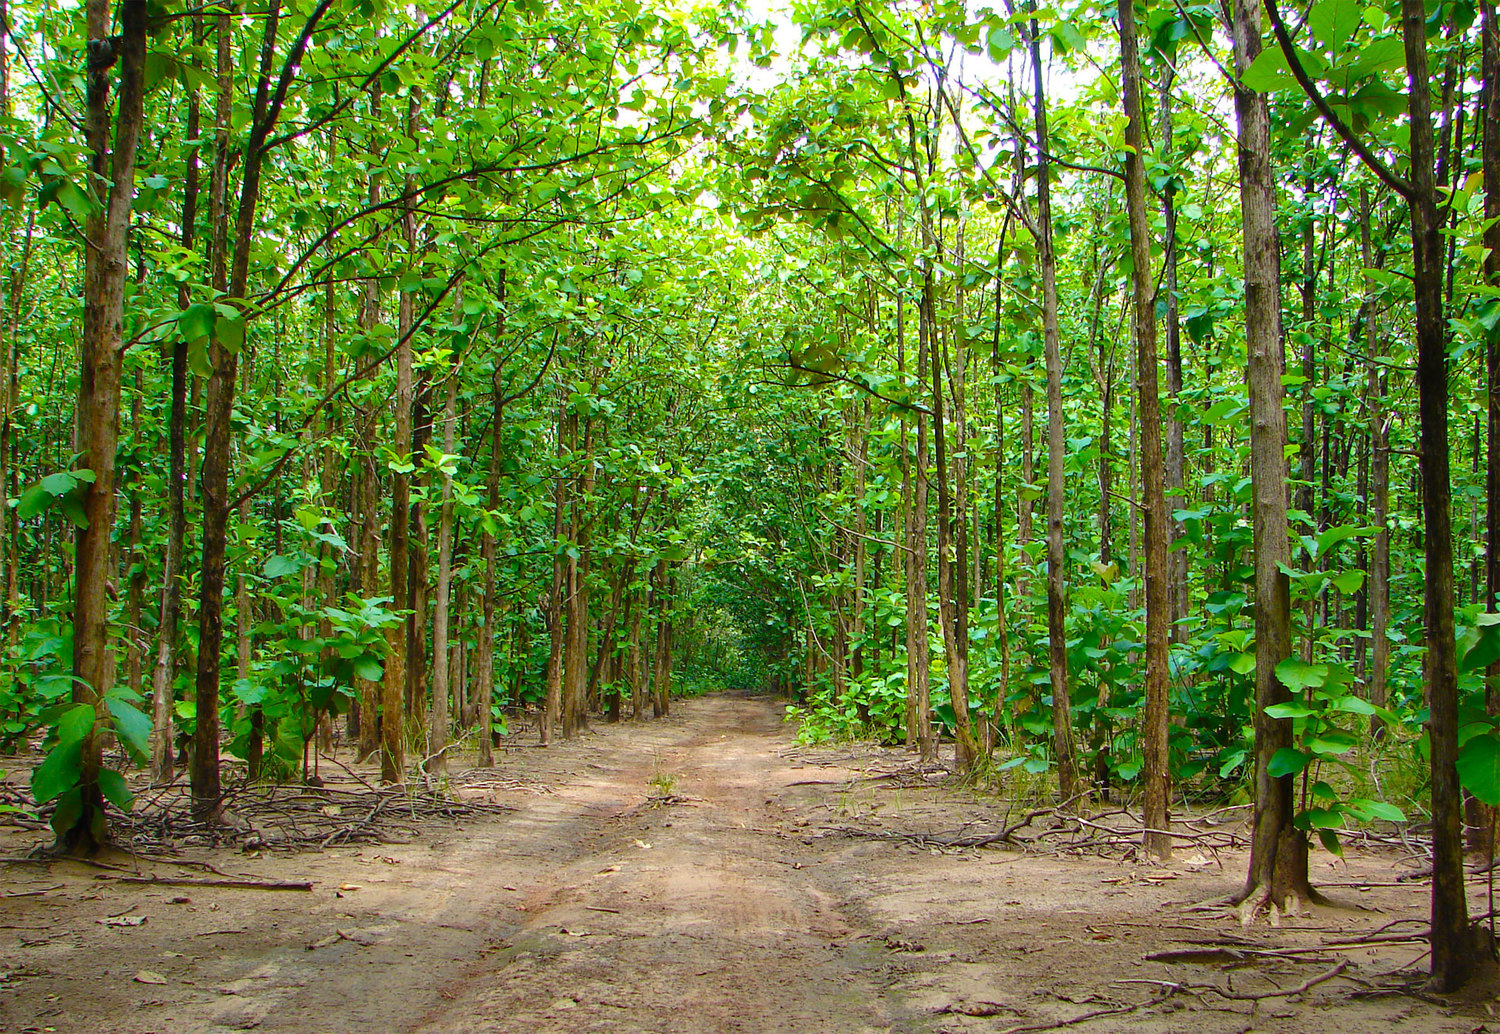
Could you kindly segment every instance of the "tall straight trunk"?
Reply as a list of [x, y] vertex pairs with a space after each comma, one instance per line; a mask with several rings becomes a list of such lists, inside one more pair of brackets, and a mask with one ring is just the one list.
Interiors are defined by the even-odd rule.
[[1409, 78], [1408, 107], [1411, 183], [1410, 208], [1418, 356], [1419, 452], [1425, 537], [1425, 619], [1427, 648], [1424, 663], [1428, 697], [1433, 848], [1431, 987], [1440, 992], [1451, 992], [1467, 983], [1480, 956], [1470, 932], [1465, 896], [1461, 826], [1461, 794], [1456, 767], [1458, 748], [1458, 700], [1455, 632], [1448, 410], [1447, 336], [1443, 302], [1443, 225], [1438, 209], [1433, 126], [1427, 85], [1426, 14], [1422, 0], [1401, 0], [1401, 22]]
[[[928, 605], [927, 536], [929, 489], [927, 473], [928, 453], [928, 425], [923, 412], [917, 411], [916, 450], [912, 462], [911, 479], [914, 485], [906, 530], [906, 614], [908, 698], [915, 710], [916, 740], [921, 760], [925, 762], [935, 761], [937, 752], [937, 739], [931, 716], [931, 666]], [[928, 342], [926, 333], [918, 333], [919, 346], [916, 381], [920, 383], [928, 355]]]
[[627, 636], [626, 675], [630, 690], [632, 719], [639, 721], [646, 717], [641, 630], [642, 615], [646, 608], [646, 601], [640, 588], [632, 587], [629, 594], [629, 616]]
[[[410, 337], [414, 318], [413, 292], [402, 292], [398, 301], [395, 404], [392, 431], [392, 470], [390, 523], [387, 544], [387, 587], [396, 609], [409, 608], [411, 485], [410, 474], [402, 469], [410, 463], [413, 444], [413, 357]], [[403, 723], [407, 693], [409, 649], [409, 621], [402, 621], [386, 630], [388, 648], [381, 695], [381, 782], [399, 785], [405, 778]], [[401, 224], [408, 260], [414, 258], [415, 220], [412, 200], [403, 202]]]
[[[356, 489], [360, 519], [358, 533], [357, 574], [354, 580], [362, 597], [367, 599], [377, 596], [379, 589], [379, 485], [373, 443], [367, 441], [363, 456], [359, 457]], [[356, 678], [358, 701], [357, 758], [363, 762], [379, 750], [379, 682]]]
[[1170, 786], [1168, 744], [1169, 647], [1171, 611], [1167, 544], [1168, 528], [1164, 486], [1154, 281], [1152, 277], [1150, 227], [1145, 194], [1143, 104], [1136, 23], [1131, 0], [1121, 0], [1118, 11], [1121, 45], [1123, 97], [1127, 119], [1125, 177], [1132, 259], [1133, 327], [1136, 346], [1141, 448], [1139, 458], [1144, 507], [1144, 567], [1146, 604], [1143, 805], [1143, 851], [1159, 861], [1170, 857], [1169, 812]]
[[993, 487], [994, 583], [997, 629], [1000, 653], [1000, 679], [995, 694], [995, 723], [1009, 732], [1013, 727], [1008, 701], [1010, 692], [1010, 655], [1008, 621], [1006, 601], [1006, 555], [1008, 546], [1004, 513], [1005, 421], [1005, 410], [1000, 381], [1000, 330], [1002, 310], [1002, 279], [1000, 274], [1004, 264], [1004, 233], [1002, 229], [1002, 241], [997, 247], [996, 279], [994, 285], [993, 315], [994, 319], [991, 346], [991, 371], [994, 394], [995, 441], [993, 453]]
[[[1366, 405], [1370, 443], [1370, 519], [1376, 529], [1370, 574], [1369, 600], [1372, 649], [1367, 684], [1370, 703], [1384, 708], [1388, 701], [1387, 683], [1390, 664], [1390, 536], [1388, 524], [1390, 448], [1388, 438], [1390, 419], [1385, 406], [1385, 377], [1381, 356], [1381, 341], [1373, 302], [1369, 307], [1365, 324], [1366, 372]], [[1361, 217], [1362, 259], [1367, 269], [1373, 267], [1368, 188], [1362, 188], [1360, 197]], [[1376, 736], [1383, 727], [1378, 718], [1371, 716], [1371, 732]], [[1371, 280], [1367, 288], [1372, 296], [1377, 285]]]
[[[1484, 264], [1485, 279], [1491, 288], [1500, 288], [1500, 27], [1496, 24], [1495, 0], [1481, 0], [1481, 67], [1482, 85], [1478, 108], [1481, 120], [1481, 146], [1486, 224], [1484, 241], [1487, 252]], [[1486, 344], [1487, 423], [1485, 587], [1483, 610], [1490, 612], [1500, 610], [1500, 502], [1500, 333], [1490, 332]], [[1500, 713], [1500, 660], [1486, 670], [1486, 711], [1492, 715]], [[1494, 856], [1494, 822], [1492, 814], [1486, 841], [1487, 853]]]
[[659, 615], [658, 620], [653, 679], [654, 707], [657, 718], [669, 715], [673, 665], [675, 582], [675, 575], [666, 561], [659, 561], [656, 568], [659, 576], [658, 589], [656, 596]]
[[[933, 418], [934, 466], [938, 493], [938, 589], [939, 621], [944, 643], [950, 702], [954, 712], [956, 764], [961, 773], [972, 765], [975, 753], [967, 700], [967, 644], [961, 640], [958, 630], [959, 589], [955, 572], [963, 563], [957, 559], [955, 502], [953, 498], [947, 448], [948, 431], [945, 417], [944, 388], [942, 374], [944, 350], [936, 322], [934, 289], [931, 268], [923, 268], [923, 302], [919, 330], [926, 336], [930, 363], [930, 396]], [[931, 228], [924, 223], [929, 245], [932, 241]]]
[[1030, 20], [1030, 48], [1032, 68], [1037, 170], [1037, 202], [1036, 223], [1039, 264], [1043, 282], [1042, 314], [1047, 385], [1048, 429], [1047, 552], [1047, 594], [1049, 675], [1053, 704], [1054, 744], [1061, 800], [1069, 803], [1078, 793], [1078, 767], [1072, 720], [1065, 625], [1067, 602], [1066, 559], [1064, 547], [1065, 459], [1066, 446], [1061, 386], [1062, 368], [1050, 184], [1051, 158], [1038, 22], [1033, 14]]
[[[450, 623], [449, 599], [451, 591], [453, 557], [454, 507], [452, 477], [444, 470], [438, 533], [438, 567], [433, 620], [433, 669], [428, 754], [425, 771], [439, 775], [446, 771], [446, 754], [449, 736], [450, 687], [449, 627]], [[454, 359], [454, 367], [449, 373], [442, 418], [444, 454], [452, 455], [455, 448], [456, 426], [456, 396], [459, 377], [458, 359]]]
[[553, 566], [550, 592], [547, 599], [547, 625], [549, 632], [549, 651], [545, 683], [545, 700], [540, 732], [540, 743], [548, 744], [553, 727], [559, 722], [562, 705], [563, 658], [565, 629], [563, 613], [569, 559], [564, 549], [567, 508], [567, 479], [561, 467], [571, 448], [566, 432], [567, 426], [560, 400], [557, 418], [557, 437], [558, 469], [553, 478]]
[[[4, 288], [4, 304], [0, 306], [0, 522], [7, 522], [10, 509], [11, 418], [16, 402], [12, 392], [16, 355], [13, 320], [5, 318], [4, 314], [15, 310], [22, 277], [13, 272]], [[6, 534], [4, 523], [0, 523], [0, 649], [10, 644], [10, 625], [15, 621], [16, 606], [5, 579], [19, 550], [19, 543], [15, 537]], [[0, 44], [0, 120], [8, 122], [12, 114], [10, 94], [8, 49]], [[0, 245], [9, 256], [13, 245], [12, 210], [0, 214]], [[0, 26], [10, 26], [7, 0], [0, 0]]]
[[[156, 658], [152, 675], [153, 724], [151, 738], [151, 779], [158, 786], [171, 782], [174, 772], [173, 743], [173, 685], [181, 612], [181, 569], [186, 537], [185, 480], [187, 377], [187, 343], [179, 334], [171, 347], [171, 379], [168, 475], [168, 532], [164, 550]], [[189, 155], [184, 175], [181, 242], [185, 253], [194, 252], [199, 190], [199, 151], [195, 147]], [[197, 86], [191, 87], [188, 100], [187, 131], [189, 139], [198, 139], [200, 131], [200, 104]], [[191, 302], [190, 287], [185, 283], [178, 288], [178, 305], [185, 310]], [[202, 15], [195, 15], [194, 40], [201, 40]]]
[[18, 257], [13, 261], [7, 283], [4, 319], [4, 342], [0, 349], [0, 395], [4, 396], [0, 410], [0, 499], [6, 504], [0, 511], [0, 538], [9, 544], [0, 554], [0, 613], [4, 618], [0, 631], [0, 647], [12, 644], [19, 632], [19, 523], [18, 510], [9, 504], [9, 499], [16, 498], [18, 489], [15, 456], [14, 415], [19, 393], [16, 336], [21, 317], [21, 303], [26, 287], [35, 233], [35, 211], [29, 210]]
[[[1184, 388], [1178, 291], [1179, 251], [1177, 236], [1177, 214], [1174, 185], [1170, 184], [1161, 192], [1164, 224], [1163, 287], [1165, 294], [1163, 321], [1166, 337], [1167, 390], [1170, 406], [1167, 421], [1168, 434], [1165, 449], [1165, 493], [1169, 500], [1166, 509], [1186, 509], [1185, 490], [1185, 428], [1180, 413], [1181, 394]], [[1168, 554], [1168, 590], [1171, 607], [1170, 624], [1173, 641], [1185, 638], [1185, 630], [1180, 623], [1188, 614], [1188, 552], [1180, 548]], [[1160, 85], [1158, 106], [1162, 154], [1170, 166], [1174, 162], [1173, 84], [1175, 76], [1171, 69], [1164, 67]], [[1166, 536], [1169, 542], [1181, 538], [1186, 531], [1182, 522], [1173, 519]]]
[[[202, 475], [204, 515], [196, 691], [197, 723], [192, 777], [193, 813], [201, 822], [215, 818], [219, 812], [218, 731], [219, 668], [223, 633], [222, 616], [226, 536], [231, 501], [228, 494], [233, 403], [237, 370], [237, 352], [228, 350], [217, 335], [210, 345], [210, 375], [204, 419], [205, 441]], [[234, 226], [234, 246], [226, 296], [240, 309], [242, 321], [249, 318], [246, 300], [251, 242], [255, 229], [266, 142], [280, 113], [291, 71], [299, 65], [317, 21], [330, 5], [329, 0], [319, 3], [287, 54], [281, 79], [273, 97], [271, 67], [275, 54], [280, 11], [280, 0], [272, 0], [265, 18], [256, 91], [250, 110], [249, 132], [241, 157], [242, 178]], [[225, 171], [218, 167], [227, 158], [229, 70], [227, 13], [219, 22], [219, 150], [214, 167], [218, 198], [224, 198]], [[221, 248], [214, 264], [222, 269], [224, 252]]]
[[[116, 459], [124, 347], [123, 316], [137, 148], [142, 133], [147, 19], [144, 1], [123, 2], [119, 35], [111, 33], [111, 5], [103, 0], [87, 0], [86, 136], [93, 195], [104, 201], [85, 219], [84, 242], [83, 328], [78, 404], [78, 449], [81, 465], [93, 472], [94, 481], [81, 483], [84, 524], [74, 537], [75, 585], [73, 621], [73, 703], [94, 707], [98, 721], [82, 742], [80, 782], [63, 799], [71, 803], [72, 822], [56, 829], [58, 848], [93, 854], [108, 838], [100, 785], [101, 735], [108, 721], [100, 701], [111, 687], [113, 653], [108, 636], [108, 589], [111, 573], [111, 539], [116, 511]], [[111, 68], [118, 62], [117, 110], [111, 117]], [[61, 804], [54, 822], [66, 815]]]
[[[495, 616], [498, 598], [498, 584], [496, 575], [497, 545], [494, 527], [488, 520], [481, 523], [482, 624], [475, 658], [473, 692], [478, 701], [473, 705], [480, 727], [477, 764], [485, 768], [493, 763], [491, 736], [491, 708], [495, 690], [494, 665]], [[487, 477], [487, 508], [497, 512], [500, 505], [500, 479], [503, 460], [503, 444], [506, 398], [503, 388], [503, 370], [498, 363], [491, 384], [490, 456]], [[507, 285], [506, 271], [502, 268], [496, 294], [501, 307], [496, 326], [496, 339], [503, 342], [506, 330], [505, 309]]]
[[[1307, 840], [1293, 825], [1293, 777], [1271, 775], [1268, 765], [1277, 751], [1292, 746], [1292, 721], [1268, 716], [1265, 709], [1291, 699], [1275, 668], [1291, 654], [1289, 579], [1285, 572], [1291, 559], [1287, 512], [1286, 415], [1283, 406], [1283, 355], [1280, 331], [1280, 282], [1275, 219], [1276, 201], [1271, 159], [1267, 95], [1236, 86], [1235, 93], [1246, 302], [1247, 379], [1251, 409], [1252, 536], [1254, 553], [1255, 707], [1255, 806], [1248, 877], [1242, 897], [1247, 910], [1312, 897], [1307, 881]], [[1235, 0], [1232, 22], [1235, 70], [1241, 76], [1262, 50], [1261, 11], [1247, 0]]]
[[588, 550], [587, 515], [583, 512], [592, 491], [592, 422], [585, 417], [580, 433], [578, 416], [571, 414], [568, 418], [572, 439], [582, 435], [583, 468], [576, 474], [577, 488], [570, 501], [568, 527], [565, 536], [572, 546], [567, 555], [565, 579], [563, 685], [562, 689], [561, 730], [564, 738], [572, 738], [586, 726], [587, 650], [589, 635]]

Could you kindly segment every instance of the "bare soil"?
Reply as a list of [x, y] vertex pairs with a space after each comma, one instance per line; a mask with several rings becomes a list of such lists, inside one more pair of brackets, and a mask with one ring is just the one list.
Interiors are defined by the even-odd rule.
[[[1411, 861], [1402, 855], [1352, 852], [1346, 864], [1317, 853], [1313, 878], [1339, 903], [1243, 928], [1231, 912], [1191, 909], [1241, 886], [1244, 854], [1183, 848], [1172, 866], [1148, 866], [1050, 847], [937, 848], [884, 835], [1004, 830], [1017, 809], [922, 773], [903, 752], [874, 747], [798, 748], [770, 698], [721, 696], [680, 702], [664, 721], [597, 726], [577, 740], [543, 749], [515, 744], [492, 770], [455, 777], [450, 793], [515, 809], [467, 817], [408, 842], [295, 853], [181, 846], [173, 857], [116, 855], [107, 860], [138, 874], [193, 881], [214, 869], [258, 880], [312, 880], [311, 892], [124, 881], [129, 873], [67, 861], [15, 861], [0, 867], [0, 1030], [20, 1032], [462, 1032], [994, 1032], [1050, 1029], [1099, 1013], [1066, 1029], [1139, 1032], [1348, 1031], [1479, 1031], [1497, 1028], [1487, 994], [1452, 1002], [1420, 996], [1421, 942], [1384, 942], [1332, 948], [1384, 927], [1386, 936], [1422, 929], [1427, 887], [1396, 881]], [[44, 838], [40, 831], [0, 828], [0, 852], [19, 859]], [[1298, 994], [1268, 996], [1325, 975], [1343, 962], [1344, 970]]]

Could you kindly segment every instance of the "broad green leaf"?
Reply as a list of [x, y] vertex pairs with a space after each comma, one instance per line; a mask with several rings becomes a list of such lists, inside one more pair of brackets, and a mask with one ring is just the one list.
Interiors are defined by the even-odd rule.
[[1492, 734], [1472, 738], [1461, 746], [1457, 760], [1457, 767], [1460, 783], [1473, 796], [1489, 806], [1500, 806], [1500, 737]]
[[1314, 709], [1304, 704], [1292, 702], [1268, 706], [1264, 710], [1265, 714], [1275, 719], [1288, 719], [1305, 718], [1317, 713]]
[[1291, 748], [1282, 748], [1277, 750], [1268, 763], [1267, 772], [1271, 777], [1276, 778], [1295, 774], [1303, 770], [1311, 760], [1309, 755]]
[[132, 756], [142, 762], [148, 755], [152, 723], [150, 718], [131, 704], [112, 695], [106, 700], [106, 704], [114, 719], [114, 727], [120, 739]]
[[1403, 822], [1407, 819], [1401, 809], [1387, 802], [1358, 798], [1354, 798], [1348, 802], [1351, 807], [1355, 807], [1368, 814], [1370, 818], [1393, 822]]
[[1323, 828], [1318, 830], [1319, 841], [1326, 850], [1338, 857], [1343, 858], [1343, 849], [1337, 833], [1334, 829]]
[[110, 769], [102, 769], [99, 774], [99, 784], [100, 790], [105, 799], [114, 804], [123, 811], [129, 812], [133, 803], [133, 796], [128, 787], [123, 776], [120, 772]]
[[1337, 53], [1352, 43], [1356, 33], [1362, 25], [1362, 4], [1357, 0], [1318, 0], [1307, 13], [1307, 23], [1313, 35], [1325, 49]]
[[1299, 692], [1306, 689], [1322, 686], [1327, 678], [1330, 669], [1324, 664], [1309, 664], [1297, 658], [1288, 658], [1276, 666], [1276, 675], [1283, 685], [1293, 692]]
[[300, 572], [306, 563], [305, 558], [298, 556], [278, 555], [269, 558], [263, 568], [266, 578], [275, 579]]
[[1351, 569], [1333, 577], [1330, 582], [1341, 594], [1349, 595], [1358, 591], [1364, 583], [1366, 575], [1364, 571], [1359, 569]]
[[383, 665], [375, 658], [365, 655], [353, 661], [353, 668], [356, 675], [361, 678], [371, 682], [379, 681], [383, 675]]

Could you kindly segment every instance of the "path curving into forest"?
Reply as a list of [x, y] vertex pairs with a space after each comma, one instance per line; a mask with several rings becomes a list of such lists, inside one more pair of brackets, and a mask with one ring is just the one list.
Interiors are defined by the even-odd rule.
[[[143, 886], [73, 863], [11, 868], [12, 887], [0, 904], [0, 1030], [144, 1034], [216, 1034], [236, 1030], [365, 1034], [504, 1034], [790, 1032], [853, 1034], [876, 1031], [990, 1034], [1059, 1023], [1093, 1011], [1109, 1014], [1094, 1030], [1160, 1033], [1379, 1029], [1399, 1020], [1405, 1032], [1473, 1030], [1478, 1007], [1453, 1013], [1408, 998], [1354, 998], [1360, 984], [1419, 961], [1420, 946], [1381, 943], [1347, 953], [1347, 973], [1294, 998], [1235, 1003], [1187, 989], [1159, 1002], [1165, 983], [1259, 991], [1295, 986], [1329, 963], [1320, 945], [1425, 914], [1425, 888], [1395, 882], [1392, 858], [1352, 854], [1348, 868], [1320, 870], [1321, 881], [1364, 879], [1357, 903], [1381, 911], [1323, 910], [1245, 931], [1228, 915], [1204, 917], [1187, 906], [1230, 890], [1242, 878], [1244, 858], [1183, 852], [1169, 869], [1064, 853], [932, 849], [883, 835], [1004, 829], [1011, 805], [952, 786], [896, 748], [800, 748], [773, 698], [730, 694], [680, 701], [666, 720], [597, 725], [578, 738], [543, 748], [518, 735], [491, 768], [455, 778], [452, 793], [505, 806], [403, 844], [286, 854], [203, 850], [193, 861], [262, 878], [313, 880], [310, 894], [208, 886]], [[1227, 969], [1213, 944], [1239, 945]]]

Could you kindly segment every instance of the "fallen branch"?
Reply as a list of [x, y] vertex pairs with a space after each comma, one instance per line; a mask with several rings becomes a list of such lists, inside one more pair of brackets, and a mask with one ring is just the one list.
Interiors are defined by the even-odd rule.
[[221, 887], [275, 891], [312, 891], [312, 881], [288, 881], [199, 877], [142, 876], [130, 875], [100, 875], [95, 878], [127, 883], [190, 886]]

